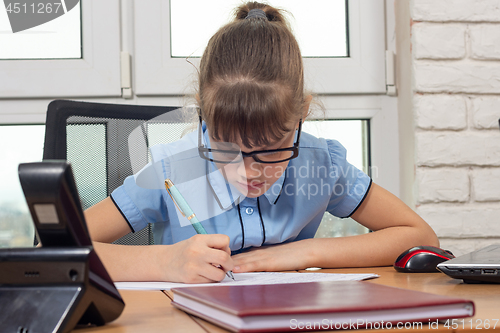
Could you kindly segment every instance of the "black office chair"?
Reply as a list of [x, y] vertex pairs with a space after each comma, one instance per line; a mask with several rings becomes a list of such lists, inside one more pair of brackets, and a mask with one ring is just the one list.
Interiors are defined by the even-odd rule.
[[[147, 163], [149, 146], [158, 143], [168, 143], [179, 139], [190, 124], [177, 117], [175, 121], [159, 119], [163, 115], [179, 108], [176, 107], [144, 106], [94, 103], [64, 100], [55, 100], [49, 104], [47, 114], [43, 159], [63, 159], [71, 162], [83, 208], [87, 208], [106, 198], [115, 189], [122, 184], [126, 177], [132, 174]], [[138, 245], [154, 244], [154, 239], [151, 225], [139, 232], [129, 234], [114, 242], [119, 244]], [[129, 150], [128, 137], [133, 132], [139, 134], [143, 144], [129, 149], [133, 153], [132, 166]]]

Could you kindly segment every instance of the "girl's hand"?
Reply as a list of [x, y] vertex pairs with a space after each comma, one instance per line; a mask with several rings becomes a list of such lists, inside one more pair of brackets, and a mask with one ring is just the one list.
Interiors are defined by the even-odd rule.
[[174, 282], [195, 283], [199, 283], [214, 282], [223, 280], [225, 276], [225, 272], [233, 269], [233, 263], [229, 246], [230, 238], [226, 235], [216, 234], [210, 235], [196, 235], [186, 240], [179, 242], [168, 247], [168, 253], [163, 253], [160, 251], [158, 259], [162, 266], [165, 273], [165, 280]]
[[283, 271], [303, 269], [309, 267], [310, 259], [309, 245], [310, 239], [301, 241], [283, 244], [255, 248], [243, 253], [236, 255], [232, 257], [234, 265], [233, 273], [264, 271]]

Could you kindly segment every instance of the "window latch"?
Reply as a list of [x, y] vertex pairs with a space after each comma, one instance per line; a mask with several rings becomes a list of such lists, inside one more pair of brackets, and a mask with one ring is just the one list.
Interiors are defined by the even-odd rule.
[[386, 58], [385, 56], [386, 64], [386, 87], [387, 95], [391, 96], [395, 96], [397, 95], [397, 91], [395, 83], [395, 59], [394, 52], [389, 50], [386, 50]]
[[122, 97], [126, 99], [129, 99], [133, 97], [133, 94], [131, 82], [131, 57], [129, 53], [127, 52], [121, 52], [121, 83]]

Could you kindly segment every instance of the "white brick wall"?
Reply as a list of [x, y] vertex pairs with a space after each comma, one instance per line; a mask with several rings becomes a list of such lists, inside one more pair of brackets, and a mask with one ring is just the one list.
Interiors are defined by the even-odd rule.
[[490, 244], [500, 242], [500, 132], [499, 128], [500, 108], [500, 0], [412, 0], [410, 4], [412, 54], [413, 106], [415, 129], [415, 157], [416, 173], [415, 194], [417, 211], [434, 229], [440, 238], [442, 247], [452, 250], [457, 256]]
[[494, 204], [484, 204], [480, 205], [474, 204], [446, 205], [442, 204], [428, 204], [418, 207], [417, 212], [423, 219], [427, 221], [440, 237], [441, 247], [450, 250], [456, 255], [464, 254], [469, 252], [499, 241], [498, 236], [500, 233], [500, 222], [498, 218], [500, 215], [500, 208]]
[[458, 167], [463, 166], [500, 166], [500, 133], [497, 128], [497, 131], [473, 131], [469, 130], [459, 131], [418, 131], [415, 136], [417, 161], [417, 166], [430, 166], [434, 167], [445, 166], [454, 166]]
[[474, 25], [470, 27], [470, 36], [471, 58], [473, 59], [484, 60], [488, 59], [495, 60], [500, 60], [500, 24], [481, 24], [479, 25]]
[[416, 178], [418, 193], [417, 199], [419, 203], [442, 202], [467, 202], [469, 199], [469, 177], [467, 169], [449, 168], [439, 168], [435, 169], [427, 168], [418, 168]]
[[[417, 127], [424, 129], [461, 130], [465, 129], [467, 125], [467, 116], [466, 101], [462, 96], [425, 94], [427, 95], [418, 94], [414, 96], [414, 109], [416, 124]], [[482, 118], [487, 117], [480, 123], [487, 123], [491, 122], [491, 118], [484, 114]], [[499, 107], [500, 105], [500, 98], [499, 101]]]
[[470, 106], [469, 104], [470, 115], [472, 122], [472, 126], [476, 129], [497, 129], [499, 125], [500, 113], [500, 96], [477, 96], [479, 97], [470, 98]]
[[415, 21], [444, 22], [456, 21], [469, 22], [500, 22], [500, 0], [412, 0], [410, 9], [412, 18]]
[[423, 23], [415, 26], [412, 32], [414, 41], [413, 55], [417, 59], [461, 59], [465, 57], [465, 36], [466, 26], [459, 24], [449, 24]]
[[416, 91], [424, 93], [472, 93], [482, 94], [487, 93], [500, 94], [500, 68], [497, 62], [487, 61], [472, 61], [466, 59], [461, 61], [423, 61], [415, 60], [414, 65], [414, 78]]
[[494, 205], [476, 205], [466, 204], [458, 206], [448, 206], [437, 204], [431, 204], [419, 206], [418, 211], [421, 216], [430, 223], [434, 230], [439, 234], [444, 234], [449, 237], [460, 238], [466, 237], [471, 238], [485, 237], [485, 231], [493, 235], [500, 235], [500, 222], [498, 222], [498, 216], [500, 216], [500, 209]]
[[[486, 202], [490, 201], [495, 202], [499, 200], [500, 196], [500, 168], [487, 168], [483, 169], [476, 169], [472, 171], [472, 186], [473, 200], [477, 202]], [[498, 216], [498, 223], [500, 226], [500, 213]]]

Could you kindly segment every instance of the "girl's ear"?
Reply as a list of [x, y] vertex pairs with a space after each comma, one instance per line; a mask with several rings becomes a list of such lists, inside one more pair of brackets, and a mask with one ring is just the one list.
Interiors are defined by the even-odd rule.
[[312, 95], [308, 95], [305, 97], [305, 101], [304, 105], [302, 121], [304, 122], [307, 117], [309, 113], [309, 111], [310, 105], [313, 97]]

